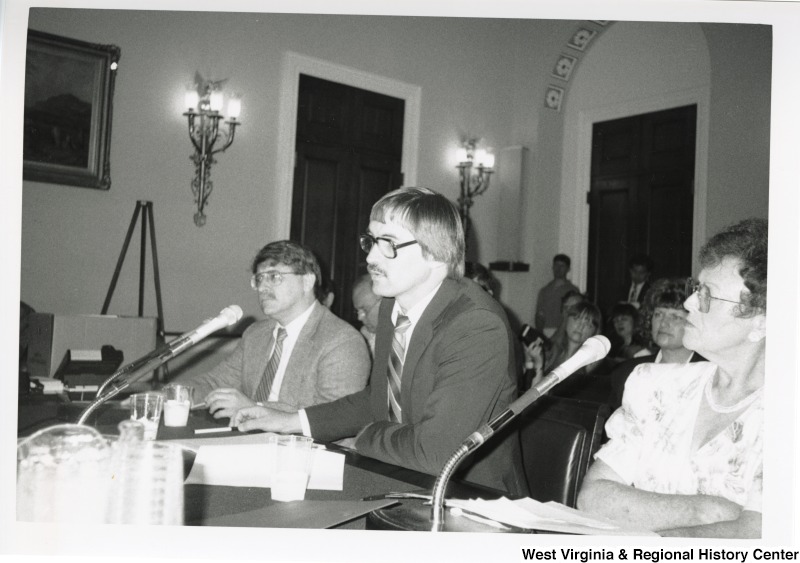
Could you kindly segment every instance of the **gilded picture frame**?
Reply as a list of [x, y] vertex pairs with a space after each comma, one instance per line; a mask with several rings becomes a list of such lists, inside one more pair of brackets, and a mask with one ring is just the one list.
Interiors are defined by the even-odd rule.
[[109, 155], [110, 147], [114, 83], [121, 49], [114, 45], [99, 45], [29, 29], [27, 41], [23, 147], [23, 178], [27, 180], [106, 190], [111, 186]]

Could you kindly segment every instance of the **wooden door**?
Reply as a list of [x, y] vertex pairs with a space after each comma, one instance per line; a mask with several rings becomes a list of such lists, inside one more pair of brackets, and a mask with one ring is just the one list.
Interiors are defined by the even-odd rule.
[[323, 273], [334, 281], [336, 296], [332, 309], [337, 315], [355, 324], [356, 320], [352, 305], [351, 290], [354, 279], [364, 271], [365, 257], [358, 244], [358, 235], [366, 230], [372, 205], [384, 194], [402, 185], [401, 167], [404, 108], [403, 100], [301, 74], [300, 80], [291, 229], [291, 238], [309, 246], [322, 261]]
[[593, 132], [591, 187], [588, 198], [590, 206], [590, 232], [587, 294], [607, 313], [616, 302], [625, 299], [623, 293], [629, 281], [627, 275], [629, 258], [638, 253], [647, 253], [656, 264], [651, 278], [691, 275], [691, 266], [693, 194], [695, 154], [696, 106], [693, 105], [594, 124]]

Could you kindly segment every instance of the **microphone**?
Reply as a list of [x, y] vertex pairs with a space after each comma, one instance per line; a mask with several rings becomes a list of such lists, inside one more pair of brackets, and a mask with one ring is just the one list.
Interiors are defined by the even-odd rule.
[[476, 449], [495, 433], [502, 428], [553, 387], [583, 367], [605, 357], [612, 346], [605, 336], [599, 335], [588, 338], [578, 351], [552, 371], [537, 384], [508, 406], [506, 410], [468, 436], [447, 461], [436, 481], [432, 493], [431, 520], [431, 531], [441, 531], [444, 525], [444, 493], [450, 477], [464, 457]]
[[243, 313], [241, 308], [237, 305], [231, 305], [226, 307], [215, 317], [204, 320], [199, 327], [183, 334], [169, 343], [168, 348], [170, 355], [169, 359], [177, 355], [187, 348], [197, 343], [210, 334], [218, 330], [232, 325], [242, 318]]
[[581, 347], [570, 357], [552, 371], [524, 394], [509, 405], [506, 410], [471, 434], [463, 443], [471, 451], [479, 446], [494, 433], [499, 430], [515, 417], [520, 414], [529, 406], [556, 385], [583, 367], [605, 357], [610, 349], [610, 342], [605, 336], [597, 335], [587, 339]]
[[[195, 344], [213, 332], [236, 323], [243, 315], [242, 309], [237, 305], [230, 305], [222, 310], [217, 316], [203, 321], [200, 326], [193, 330], [183, 334], [162, 348], [157, 349], [138, 359], [122, 367], [106, 379], [98, 389], [95, 399], [84, 411], [78, 420], [78, 424], [83, 424], [89, 414], [102, 404], [118, 394], [144, 375], [149, 373]], [[124, 376], [124, 381], [112, 385], [111, 389], [104, 393], [107, 387]]]

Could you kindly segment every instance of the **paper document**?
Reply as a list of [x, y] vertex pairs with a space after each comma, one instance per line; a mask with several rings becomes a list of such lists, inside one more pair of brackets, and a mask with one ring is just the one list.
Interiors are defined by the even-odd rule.
[[610, 521], [594, 517], [555, 502], [542, 503], [529, 498], [525, 498], [513, 501], [502, 497], [495, 500], [474, 499], [470, 500], [451, 499], [446, 501], [447, 507], [456, 507], [518, 528], [588, 535], [645, 535], [658, 536], [653, 531], [624, 528]]
[[[187, 484], [194, 484], [251, 487], [271, 487], [270, 457], [275, 450], [266, 444], [225, 444], [223, 445], [204, 445], [200, 447], [190, 473], [185, 482]], [[308, 485], [308, 489], [333, 490], [343, 490], [343, 472], [345, 455], [314, 447], [312, 467]]]

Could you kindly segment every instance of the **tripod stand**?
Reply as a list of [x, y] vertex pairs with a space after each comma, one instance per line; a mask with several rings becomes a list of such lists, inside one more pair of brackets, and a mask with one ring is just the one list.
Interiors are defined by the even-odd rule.
[[[164, 321], [157, 253], [153, 214], [153, 205], [151, 201], [138, 200], [136, 205], [115, 269], [101, 312], [104, 316], [107, 313], [136, 224], [141, 211], [141, 228], [138, 301], [138, 317], [143, 316], [144, 306], [144, 290], [147, 229], [148, 217], [150, 224], [150, 245], [151, 249], [157, 311], [157, 343], [160, 345], [164, 343]], [[154, 379], [158, 380], [158, 374], [154, 374]]]

